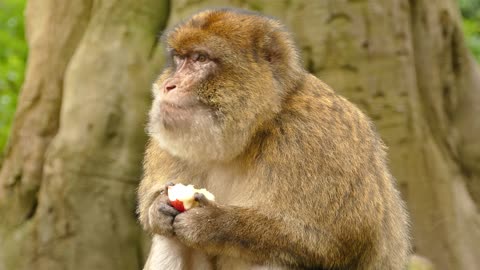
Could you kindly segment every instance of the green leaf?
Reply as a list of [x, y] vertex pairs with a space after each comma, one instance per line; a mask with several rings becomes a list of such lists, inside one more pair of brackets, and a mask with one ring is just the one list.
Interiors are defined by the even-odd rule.
[[0, 51], [0, 153], [3, 152], [7, 139], [15, 110], [17, 102], [17, 98], [24, 79], [25, 65], [27, 54], [27, 46], [24, 34], [24, 20], [23, 13], [25, 6], [25, 0], [4, 0], [0, 2], [0, 48], [2, 48]]

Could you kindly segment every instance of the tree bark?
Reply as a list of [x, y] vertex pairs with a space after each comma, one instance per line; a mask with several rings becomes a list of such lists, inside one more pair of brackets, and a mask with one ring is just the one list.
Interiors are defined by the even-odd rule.
[[135, 189], [141, 173], [142, 154], [146, 138], [144, 131], [145, 117], [149, 106], [150, 84], [159, 71], [161, 62], [157, 44], [159, 31], [165, 27], [169, 2], [156, 0], [128, 1], [65, 1], [29, 1], [26, 12], [28, 40], [30, 49], [26, 80], [20, 99], [10, 142], [0, 176], [0, 208], [2, 219], [0, 229], [0, 269], [139, 269], [143, 263], [142, 236], [135, 219]]
[[437, 1], [434, 6], [428, 1], [411, 1], [412, 30], [417, 86], [411, 96], [412, 114], [415, 131], [416, 147], [412, 151], [411, 159], [416, 161], [416, 169], [411, 182], [409, 201], [414, 224], [414, 235], [418, 249], [433, 260], [440, 269], [477, 269], [480, 264], [478, 253], [480, 249], [480, 139], [480, 121], [478, 117], [480, 110], [480, 73], [477, 65], [466, 47], [460, 27], [460, 18], [456, 1]]
[[453, 0], [395, 0], [373, 1], [358, 0], [288, 1], [171, 1], [171, 6], [165, 1], [50, 1], [46, 4], [33, 1], [27, 7], [27, 25], [30, 53], [26, 80], [12, 131], [12, 138], [0, 175], [0, 214], [6, 217], [0, 224], [0, 269], [140, 269], [143, 262], [142, 237], [134, 215], [134, 196], [145, 138], [143, 127], [149, 103], [149, 85], [162, 66], [161, 49], [157, 44], [157, 33], [164, 28], [167, 18], [169, 27], [200, 9], [222, 6], [233, 6], [255, 10], [279, 18], [292, 30], [301, 50], [305, 67], [362, 108], [372, 118], [390, 149], [389, 156], [393, 173], [398, 181], [412, 217], [412, 233], [415, 251], [433, 261], [437, 269], [477, 270], [480, 260], [480, 150], [480, 73], [478, 66], [466, 48], [461, 30], [457, 3]]

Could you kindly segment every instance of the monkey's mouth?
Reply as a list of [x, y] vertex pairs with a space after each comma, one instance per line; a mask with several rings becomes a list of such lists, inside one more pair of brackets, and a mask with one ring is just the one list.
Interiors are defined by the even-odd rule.
[[186, 105], [182, 104], [182, 105], [165, 101], [160, 104], [161, 112], [168, 113], [170, 113], [180, 111], [184, 111], [189, 109], [194, 105]]
[[198, 113], [205, 110], [205, 106], [199, 103], [191, 103], [179, 104], [163, 101], [160, 105], [160, 120], [163, 125], [166, 129], [170, 129], [187, 128], [191, 126], [195, 116]]

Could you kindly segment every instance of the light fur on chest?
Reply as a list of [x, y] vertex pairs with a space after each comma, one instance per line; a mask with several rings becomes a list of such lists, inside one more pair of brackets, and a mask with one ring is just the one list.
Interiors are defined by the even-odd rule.
[[208, 189], [211, 193], [215, 195], [216, 201], [217, 203], [226, 205], [243, 206], [247, 206], [251, 204], [253, 194], [255, 194], [256, 189], [255, 185], [249, 185], [250, 179], [247, 172], [245, 172], [240, 169], [233, 166], [217, 166], [209, 169], [199, 184]]

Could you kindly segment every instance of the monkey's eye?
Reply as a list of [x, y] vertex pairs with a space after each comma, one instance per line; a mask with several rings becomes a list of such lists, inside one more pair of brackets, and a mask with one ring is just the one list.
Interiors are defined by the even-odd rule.
[[205, 62], [207, 59], [208, 58], [204, 55], [199, 55], [197, 59], [198, 62]]
[[192, 58], [195, 62], [206, 62], [208, 59], [208, 57], [204, 54], [194, 54]]

